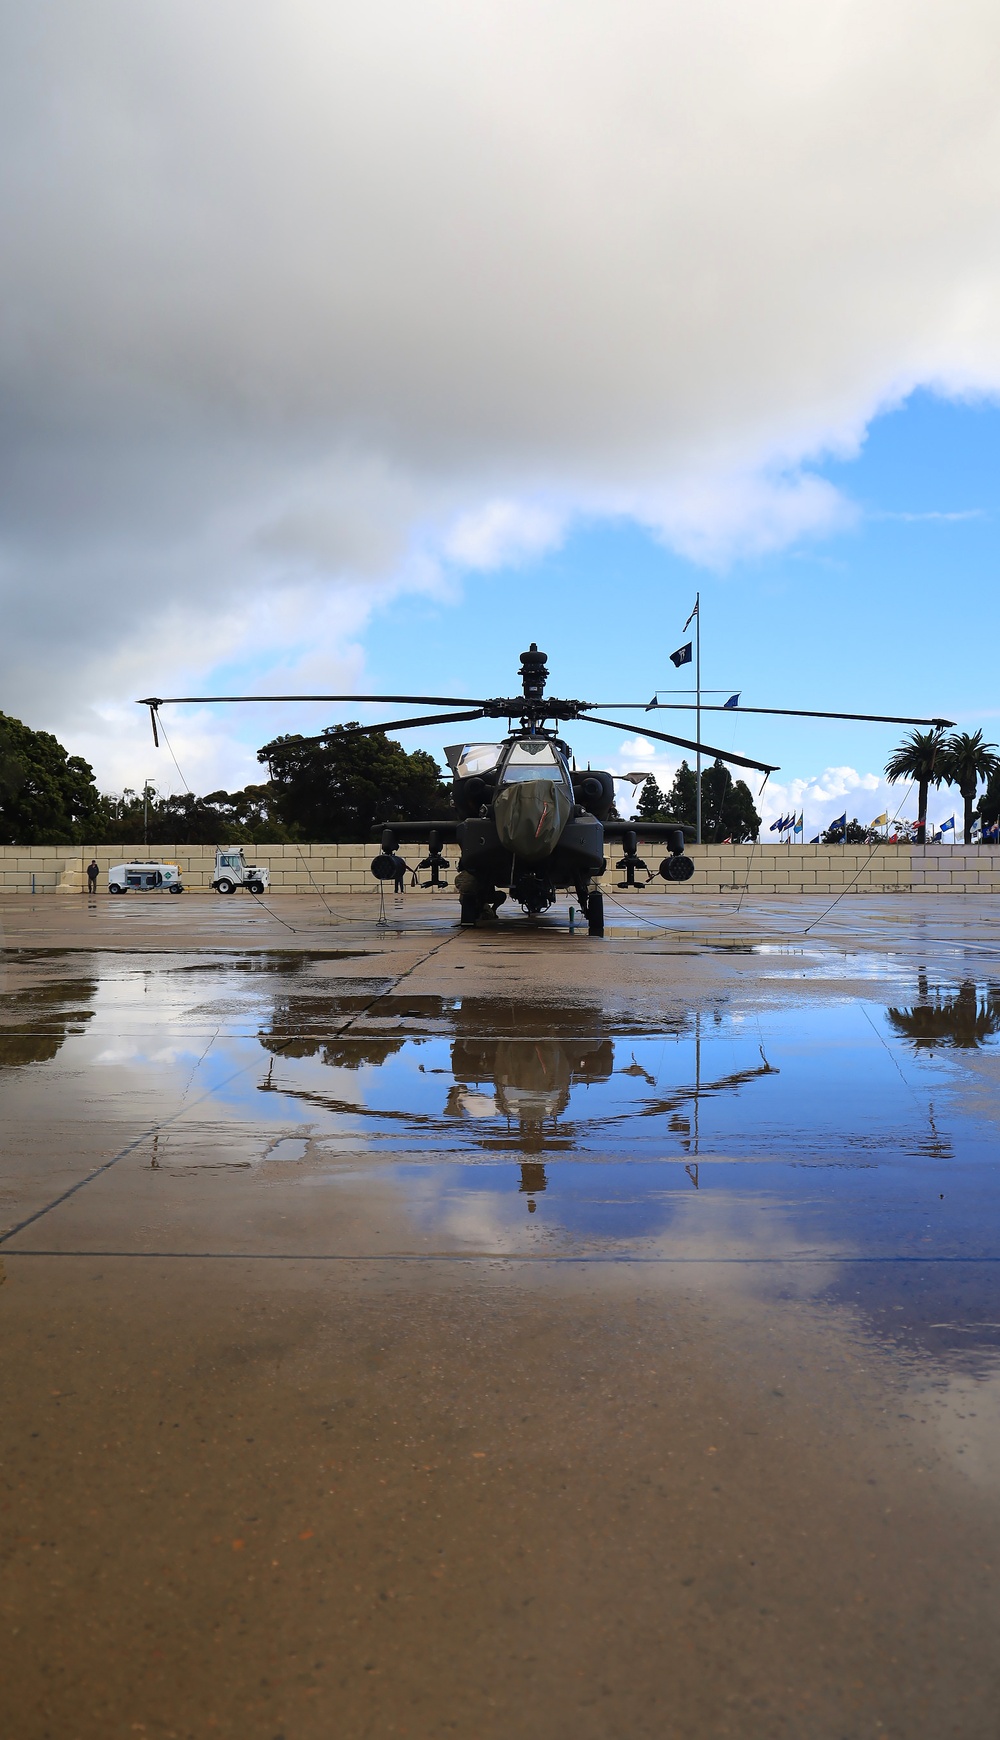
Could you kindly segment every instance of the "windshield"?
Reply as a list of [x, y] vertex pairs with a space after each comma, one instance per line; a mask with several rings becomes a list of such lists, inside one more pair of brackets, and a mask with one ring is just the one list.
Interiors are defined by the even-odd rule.
[[528, 739], [516, 742], [513, 746], [504, 768], [503, 783], [541, 779], [563, 780], [565, 776], [564, 766], [552, 743], [545, 739]]
[[452, 764], [457, 778], [464, 779], [482, 775], [495, 769], [498, 764], [503, 745], [496, 743], [478, 743], [465, 745]]

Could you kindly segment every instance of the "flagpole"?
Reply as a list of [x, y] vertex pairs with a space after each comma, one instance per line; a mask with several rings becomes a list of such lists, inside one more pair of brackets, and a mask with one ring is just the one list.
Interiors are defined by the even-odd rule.
[[701, 682], [700, 659], [700, 590], [696, 595], [696, 717], [697, 721], [696, 736], [698, 747], [696, 757], [696, 842], [699, 846], [702, 842], [702, 774], [701, 751]]

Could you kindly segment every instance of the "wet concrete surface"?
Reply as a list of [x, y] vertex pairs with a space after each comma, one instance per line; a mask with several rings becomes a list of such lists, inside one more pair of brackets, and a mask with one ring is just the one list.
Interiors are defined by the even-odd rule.
[[121, 902], [6, 900], [0, 1011], [0, 1274], [1, 1675], [7, 1731], [20, 1736], [584, 1736], [993, 1737], [1000, 1731], [996, 1569], [1000, 1534], [1000, 1099], [1000, 952], [987, 903], [866, 901], [807, 934], [824, 902], [648, 904], [631, 931], [600, 943], [545, 923], [457, 933], [443, 900], [391, 902], [382, 927], [372, 902]]

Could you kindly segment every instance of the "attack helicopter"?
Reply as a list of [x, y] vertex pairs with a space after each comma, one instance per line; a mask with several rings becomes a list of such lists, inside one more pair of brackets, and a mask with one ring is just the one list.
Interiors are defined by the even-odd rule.
[[[521, 696], [487, 699], [406, 695], [147, 697], [138, 704], [149, 706], [154, 739], [158, 745], [157, 710], [167, 702], [310, 701], [409, 703], [453, 706], [463, 710], [342, 728], [356, 735], [486, 719], [507, 719], [507, 733], [502, 741], [458, 743], [445, 751], [452, 774], [456, 820], [387, 823], [381, 830], [381, 849], [371, 863], [372, 876], [383, 882], [395, 879], [398, 847], [405, 842], [427, 842], [428, 854], [417, 868], [430, 871], [428, 886], [442, 887], [446, 844], [458, 844], [460, 857], [456, 878], [461, 924], [469, 927], [494, 914], [509, 894], [529, 916], [547, 911], [561, 889], [574, 891], [591, 936], [604, 935], [603, 893], [593, 884], [606, 872], [605, 843], [620, 843], [626, 887], [634, 887], [636, 870], [646, 868], [638, 853], [638, 829], [614, 814], [614, 779], [610, 771], [576, 770], [570, 747], [558, 734], [559, 723], [579, 719], [629, 733], [633, 726], [594, 714], [595, 703], [546, 696], [547, 656], [534, 642], [520, 657]], [[682, 882], [693, 876], [694, 864], [684, 853], [686, 828], [680, 823], [642, 823], [642, 841], [667, 848], [658, 872], [668, 882]], [[751, 758], [643, 727], [643, 735], [768, 775], [777, 768]], [[276, 741], [262, 747], [260, 757], [270, 759], [323, 744], [326, 734]]]
[[[138, 703], [149, 708], [154, 741], [158, 746], [157, 713], [162, 704], [277, 701], [417, 704], [461, 709], [339, 729], [360, 735], [490, 719], [507, 719], [507, 732], [501, 741], [464, 741], [445, 750], [452, 773], [456, 820], [387, 823], [381, 829], [381, 849], [371, 862], [372, 875], [382, 883], [396, 877], [400, 844], [425, 841], [429, 852], [417, 868], [430, 871], [428, 887], [443, 887], [444, 847], [455, 843], [461, 852], [455, 882], [462, 926], [471, 926], [493, 916], [509, 896], [530, 916], [547, 911], [561, 890], [574, 891], [592, 937], [604, 936], [603, 893], [595, 884], [606, 871], [605, 845], [620, 845], [624, 888], [636, 887], [636, 870], [647, 869], [638, 852], [639, 830], [614, 812], [614, 778], [610, 772], [576, 769], [571, 750], [557, 730], [562, 723], [578, 720], [629, 733], [635, 725], [596, 714], [597, 707], [648, 712], [662, 703], [596, 703], [546, 696], [547, 656], [534, 642], [520, 656], [521, 696], [488, 698], [402, 695], [293, 695], [146, 697]], [[681, 883], [693, 876], [694, 862], [684, 854], [685, 838], [694, 832], [678, 822], [641, 823], [642, 842], [667, 848], [657, 870], [666, 882]], [[769, 776], [778, 766], [651, 728], [643, 722], [642, 736]], [[275, 740], [261, 748], [260, 757], [270, 761], [325, 743], [330, 733]], [[884, 719], [888, 716], [802, 712], [803, 717]], [[739, 708], [730, 711], [799, 714], [799, 709]], [[928, 724], [942, 721], [895, 719], [897, 723]]]
[[[374, 876], [389, 880], [394, 854], [404, 841], [427, 838], [428, 854], [419, 867], [430, 871], [430, 885], [435, 886], [445, 865], [443, 846], [455, 841], [461, 853], [456, 882], [463, 926], [494, 916], [509, 894], [529, 916], [547, 911], [561, 889], [574, 891], [591, 936], [604, 935], [603, 893], [594, 885], [606, 870], [605, 844], [620, 843], [626, 887], [634, 887], [636, 870], [646, 868], [639, 856], [636, 826], [617, 818], [614, 807], [614, 777], [607, 771], [575, 769], [570, 747], [557, 732], [559, 723], [578, 718], [628, 732], [630, 726], [594, 715], [595, 704], [546, 696], [547, 656], [534, 642], [520, 657], [521, 696], [475, 702], [476, 712], [393, 722], [391, 730], [421, 723], [446, 723], [485, 718], [507, 718], [508, 734], [501, 742], [466, 742], [447, 748], [457, 821], [437, 824], [389, 823], [382, 832], [382, 851], [371, 863]], [[665, 881], [682, 882], [693, 876], [694, 864], [683, 852], [686, 830], [681, 823], [645, 823], [642, 839], [668, 849], [658, 869]], [[711, 749], [705, 751], [767, 774], [774, 768], [734, 753]], [[694, 751], [696, 743], [652, 731], [651, 736]]]

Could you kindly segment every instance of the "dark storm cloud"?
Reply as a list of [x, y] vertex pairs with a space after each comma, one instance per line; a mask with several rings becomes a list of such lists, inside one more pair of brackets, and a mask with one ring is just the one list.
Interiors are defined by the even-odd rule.
[[[711, 561], [824, 528], [845, 510], [832, 490], [797, 469], [823, 447], [854, 443], [874, 409], [918, 382], [992, 391], [1000, 378], [997, 71], [1000, 19], [988, 4], [799, 5], [590, 0], [365, 5], [173, 0], [41, 0], [0, 14], [0, 292], [0, 568], [5, 600], [5, 703], [34, 721], [83, 730], [89, 704], [129, 695], [150, 669], [194, 675], [225, 659], [297, 658], [297, 624], [313, 610], [332, 649], [364, 623], [364, 597], [427, 581], [435, 551], [486, 567], [517, 547], [538, 548], [575, 511], [633, 513], [687, 552]], [[287, 624], [273, 600], [288, 589]]]

